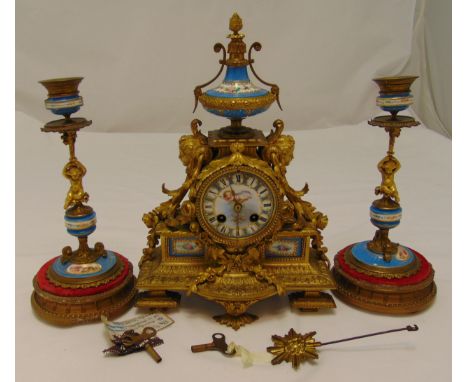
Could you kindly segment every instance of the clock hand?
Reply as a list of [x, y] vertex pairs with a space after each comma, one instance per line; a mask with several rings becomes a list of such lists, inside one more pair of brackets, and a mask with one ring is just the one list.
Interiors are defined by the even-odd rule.
[[230, 184], [231, 191], [233, 194], [233, 198], [234, 204], [233, 208], [236, 215], [235, 222], [236, 220], [236, 233], [238, 237], [240, 233], [240, 226], [239, 228], [240, 218], [240, 213], [242, 209], [242, 203], [241, 203], [237, 200], [236, 195], [232, 186], [232, 184]]
[[233, 200], [235, 204], [237, 202], [236, 198], [236, 194], [233, 188], [231, 183], [230, 182], [229, 186], [233, 195]]
[[233, 207], [236, 214], [236, 220], [235, 218], [236, 224], [236, 233], [238, 237], [240, 234], [240, 225], [239, 227], [240, 221], [240, 213], [242, 209], [242, 202], [240, 202], [237, 198], [236, 194], [231, 183], [230, 182], [229, 186], [233, 195], [234, 206]]
[[240, 234], [240, 230], [239, 226], [240, 220], [240, 209], [238, 209], [236, 220], [236, 233], [238, 237]]

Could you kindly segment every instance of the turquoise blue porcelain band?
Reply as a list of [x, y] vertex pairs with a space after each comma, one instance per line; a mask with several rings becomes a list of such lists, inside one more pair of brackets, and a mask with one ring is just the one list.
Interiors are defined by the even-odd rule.
[[69, 273], [68, 268], [73, 264], [69, 262], [63, 263], [61, 262], [61, 258], [59, 257], [55, 260], [52, 266], [54, 271], [59, 275], [63, 277], [79, 279], [82, 278], [87, 278], [100, 275], [110, 270], [116, 264], [117, 258], [114, 252], [110, 251], [106, 251], [108, 256], [102, 257], [104, 256], [99, 257], [95, 262], [101, 266], [101, 268], [98, 272], [82, 274], [76, 273]]
[[370, 206], [370, 213], [371, 221], [373, 225], [379, 228], [393, 228], [399, 225], [401, 219], [402, 213], [402, 208], [400, 207], [393, 209], [389, 210], [385, 209], [380, 209], [374, 206]]
[[96, 224], [97, 220], [96, 218], [96, 214], [93, 210], [93, 212], [87, 215], [79, 217], [72, 217], [65, 215], [64, 219], [66, 228], [68, 233], [74, 236], [80, 237], [81, 236], [87, 236], [94, 232], [96, 228]]
[[206, 110], [216, 115], [224, 117], [231, 119], [241, 119], [261, 113], [267, 110], [269, 108], [261, 108], [249, 110], [225, 110], [211, 109], [207, 108]]
[[367, 265], [379, 267], [384, 268], [393, 268], [402, 267], [408, 265], [413, 262], [415, 256], [412, 250], [403, 246], [399, 246], [408, 252], [408, 256], [405, 260], [400, 259], [396, 256], [392, 256], [389, 262], [385, 261], [382, 255], [375, 253], [368, 249], [367, 245], [369, 241], [362, 241], [364, 242], [357, 243], [352, 247], [351, 252], [354, 258], [355, 258], [360, 262]]
[[58, 97], [52, 97], [45, 100], [45, 105], [46, 109], [51, 110], [55, 114], [62, 115], [71, 114], [77, 112], [83, 104], [83, 100], [81, 96], [73, 95], [74, 96]]
[[376, 99], [376, 103], [378, 107], [385, 111], [401, 111], [407, 109], [413, 102], [413, 97], [410, 92], [403, 92], [405, 93], [384, 94], [380, 94]]
[[256, 98], [269, 96], [270, 92], [251, 83], [246, 66], [235, 67], [233, 66], [228, 66], [226, 72], [223, 82], [216, 87], [205, 92], [206, 96], [219, 99], [223, 99], [224, 103], [231, 101], [235, 107], [213, 107], [215, 103], [203, 106], [209, 112], [216, 115], [228, 118], [232, 120], [237, 120], [256, 115], [267, 110], [269, 106], [264, 106], [253, 109], [252, 108], [244, 109], [241, 107], [242, 102], [237, 103], [234, 101], [239, 99], [246, 100], [250, 98]]

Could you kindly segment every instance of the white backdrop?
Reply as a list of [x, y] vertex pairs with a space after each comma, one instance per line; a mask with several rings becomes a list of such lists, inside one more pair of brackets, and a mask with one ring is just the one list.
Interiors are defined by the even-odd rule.
[[[211, 78], [217, 71], [219, 57], [211, 50], [216, 41], [227, 42], [228, 20], [235, 10], [243, 17], [247, 44], [260, 40], [264, 49], [256, 54], [256, 69], [268, 81], [279, 84], [284, 112], [273, 106], [270, 112], [250, 120], [250, 126], [268, 128], [276, 117], [284, 119], [287, 127], [295, 130], [320, 128], [361, 122], [378, 113], [375, 103], [378, 88], [370, 79], [381, 75], [418, 74], [422, 76], [421, 83], [427, 80], [421, 72], [425, 68], [418, 60], [425, 52], [416, 48], [424, 36], [413, 33], [416, 0], [316, 0], [312, 1], [250, 0], [223, 1], [155, 0], [122, 1], [18, 0], [16, 11], [16, 65], [17, 109], [45, 122], [52, 118], [42, 105], [47, 92], [36, 81], [48, 78], [79, 75], [85, 77], [80, 90], [86, 103], [80, 114], [94, 120], [93, 130], [121, 132], [187, 132], [193, 106], [193, 88]], [[417, 82], [414, 87], [417, 106], [434, 110], [429, 85], [421, 88]], [[210, 116], [200, 108], [195, 115], [212, 128], [224, 124], [223, 120]], [[431, 128], [441, 131], [437, 124], [426, 123]]]
[[[157, 366], [144, 354], [117, 359], [103, 357], [99, 351], [108, 345], [100, 323], [61, 330], [35, 319], [28, 300], [32, 290], [31, 279], [40, 266], [72, 241], [63, 228], [62, 201], [68, 186], [60, 173], [68, 155], [57, 134], [42, 134], [38, 128], [53, 116], [42, 107], [46, 92], [36, 81], [46, 78], [81, 75], [85, 77], [81, 89], [86, 103], [79, 114], [95, 121], [92, 126], [79, 134], [77, 155], [89, 169], [84, 183], [98, 216], [99, 226], [91, 241], [99, 240], [128, 257], [136, 266], [145, 243], [146, 231], [140, 216], [165, 199], [160, 191], [161, 182], [175, 188], [183, 179], [184, 171], [177, 158], [177, 141], [180, 133], [189, 131], [189, 121], [196, 116], [204, 121], [204, 132], [227, 123], [199, 109], [193, 116], [193, 87], [211, 78], [216, 73], [218, 57], [211, 50], [216, 41], [226, 42], [228, 19], [235, 10], [243, 17], [247, 43], [260, 40], [264, 49], [255, 56], [257, 70], [266, 80], [280, 84], [284, 113], [273, 106], [270, 111], [250, 120], [250, 126], [268, 131], [274, 118], [283, 118], [288, 132], [296, 138], [295, 156], [287, 175], [296, 189], [308, 181], [312, 188], [307, 198], [331, 218], [324, 235], [330, 258], [347, 243], [371, 238], [374, 230], [368, 220], [368, 207], [374, 197], [373, 188], [381, 181], [375, 165], [385, 153], [387, 142], [384, 132], [363, 122], [379, 112], [374, 105], [377, 88], [370, 79], [382, 75], [416, 74], [425, 68], [420, 12], [415, 0], [213, 1], [169, 1], [17, 0], [16, 49], [17, 124], [16, 129], [16, 360], [18, 380], [57, 381], [123, 381], [152, 378], [171, 380], [238, 381], [242, 379], [360, 381], [441, 381], [450, 380], [451, 288], [451, 141], [425, 128], [439, 130], [436, 123], [404, 131], [395, 148], [403, 167], [397, 179], [406, 215], [392, 238], [420, 250], [434, 265], [439, 294], [433, 307], [415, 316], [394, 317], [363, 312], [337, 301], [336, 311], [307, 315], [289, 311], [286, 298], [275, 298], [255, 305], [251, 311], [262, 316], [259, 321], [237, 332], [218, 325], [209, 316], [220, 313], [220, 307], [199, 299], [183, 299], [183, 308], [169, 313], [177, 323], [160, 334], [167, 343], [160, 349], [165, 360]], [[223, 331], [229, 339], [255, 350], [264, 350], [272, 333], [285, 333], [291, 327], [302, 332], [318, 329], [322, 341], [405, 325], [416, 321], [421, 327], [420, 333], [383, 337], [323, 349], [317, 365], [305, 365], [296, 374], [286, 364], [273, 368], [267, 365], [244, 369], [238, 363], [214, 353], [193, 356], [188, 349], [191, 344], [202, 342], [214, 331]], [[428, 79], [424, 77], [414, 85], [416, 102], [426, 110], [421, 115], [434, 115]], [[134, 307], [125, 317], [142, 313]]]
[[[406, 316], [390, 316], [361, 311], [336, 300], [337, 309], [308, 314], [289, 310], [287, 297], [276, 297], [253, 305], [250, 311], [260, 316], [259, 320], [237, 331], [216, 323], [210, 316], [223, 312], [220, 306], [197, 297], [183, 298], [180, 309], [168, 311], [175, 324], [159, 333], [166, 343], [158, 349], [164, 361], [156, 365], [146, 353], [119, 358], [104, 357], [100, 351], [110, 344], [100, 323], [62, 329], [45, 324], [33, 315], [30, 304], [31, 280], [41, 265], [54, 256], [66, 245], [76, 246], [76, 240], [67, 234], [63, 222], [63, 202], [68, 186], [61, 174], [68, 153], [58, 134], [40, 132], [41, 122], [17, 112], [16, 211], [16, 375], [18, 381], [55, 382], [125, 382], [139, 380], [225, 382], [254, 381], [285, 382], [315, 381], [382, 382], [450, 382], [451, 358], [451, 140], [422, 126], [404, 130], [396, 144], [396, 154], [402, 164], [397, 181], [404, 211], [401, 225], [391, 233], [392, 239], [420, 251], [433, 264], [438, 291], [435, 304], [422, 313]], [[177, 143], [180, 133], [93, 133], [85, 129], [78, 134], [77, 157], [89, 168], [83, 183], [98, 217], [98, 227], [89, 242], [102, 241], [107, 248], [118, 251], [130, 259], [138, 272], [137, 265], [146, 242], [147, 229], [141, 220], [143, 214], [168, 198], [161, 193], [161, 182], [174, 189], [184, 181], [184, 170], [178, 158]], [[385, 154], [388, 142], [384, 130], [362, 123], [310, 131], [287, 131], [296, 138], [295, 158], [288, 168], [288, 179], [293, 187], [300, 188], [306, 180], [312, 189], [306, 198], [329, 217], [329, 224], [323, 233], [330, 260], [338, 250], [351, 243], [372, 238], [375, 230], [369, 221], [369, 205], [375, 197], [373, 189], [381, 181], [375, 165]], [[233, 341], [253, 351], [264, 351], [272, 334], [285, 334], [291, 327], [302, 334], [317, 329], [317, 339], [325, 341], [376, 331], [405, 326], [411, 323], [419, 324], [421, 331], [414, 333], [401, 333], [335, 345], [320, 350], [320, 359], [312, 364], [304, 364], [297, 373], [288, 365], [275, 366], [263, 365], [243, 369], [239, 359], [232, 360], [214, 352], [194, 355], [189, 351], [190, 345], [205, 342], [215, 331], [224, 333], [228, 341]], [[130, 318], [145, 312], [133, 307], [123, 318]]]

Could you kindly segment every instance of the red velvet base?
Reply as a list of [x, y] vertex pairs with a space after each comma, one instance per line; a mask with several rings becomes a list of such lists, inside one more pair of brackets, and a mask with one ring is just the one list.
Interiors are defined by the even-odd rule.
[[425, 258], [425, 257], [416, 251], [410, 248], [413, 251], [420, 261], [421, 267], [417, 273], [407, 277], [390, 279], [367, 275], [352, 268], [346, 263], [344, 256], [346, 252], [353, 244], [339, 251], [335, 257], [335, 258], [343, 272], [355, 279], [375, 284], [381, 284], [395, 286], [402, 286], [418, 284], [425, 280], [432, 275], [432, 266]]
[[36, 276], [37, 283], [40, 289], [54, 295], [66, 297], [77, 297], [94, 295], [108, 291], [120, 285], [126, 278], [130, 271], [132, 273], [132, 266], [128, 259], [121, 255], [114, 252], [120, 259], [123, 263], [124, 267], [122, 271], [118, 276], [107, 283], [95, 287], [83, 288], [65, 288], [57, 286], [50, 281], [47, 276], [47, 272], [57, 258], [57, 257], [50, 260], [41, 267]]

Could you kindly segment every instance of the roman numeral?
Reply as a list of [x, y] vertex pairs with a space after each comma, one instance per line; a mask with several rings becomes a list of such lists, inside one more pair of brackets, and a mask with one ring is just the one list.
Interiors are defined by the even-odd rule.
[[240, 183], [241, 181], [241, 175], [240, 174], [236, 174], [236, 182]]
[[263, 207], [267, 208], [265, 207], [271, 207], [272, 204], [270, 203], [264, 203], [263, 206]]
[[226, 232], [226, 227], [224, 224], [219, 230], [219, 232], [224, 233]]
[[261, 195], [268, 191], [265, 187], [263, 190], [258, 193]]
[[266, 217], [261, 216], [259, 219], [260, 221], [265, 222], [268, 220]]
[[216, 221], [216, 218], [217, 217], [213, 216], [209, 218], [209, 222], [212, 223]]

